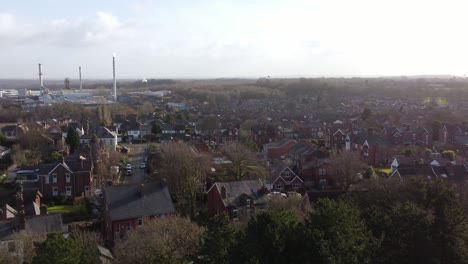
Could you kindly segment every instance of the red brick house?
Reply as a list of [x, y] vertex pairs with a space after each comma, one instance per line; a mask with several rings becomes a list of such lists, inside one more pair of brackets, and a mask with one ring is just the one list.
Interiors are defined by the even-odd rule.
[[8, 125], [1, 128], [0, 127], [0, 132], [6, 139], [13, 140], [17, 138], [20, 135], [27, 131], [27, 127], [24, 126], [20, 124], [16, 125]]
[[323, 138], [323, 128], [321, 123], [319, 122], [303, 122], [295, 121], [293, 124], [293, 128], [298, 134], [299, 138], [308, 138], [319, 139]]
[[255, 125], [251, 127], [251, 139], [256, 143], [259, 148], [263, 146], [265, 144], [270, 143], [268, 142], [278, 141], [279, 137], [279, 134], [277, 128], [273, 124], [263, 125]]
[[210, 216], [221, 215], [225, 213], [229, 215], [231, 219], [235, 220], [247, 218], [258, 209], [263, 209], [266, 205], [268, 192], [266, 188], [260, 180], [244, 180], [246, 181], [224, 182], [215, 182], [207, 192], [208, 208], [208, 212]]
[[281, 163], [279, 164], [275, 164], [270, 167], [270, 188], [271, 190], [283, 192], [288, 191], [297, 191], [303, 187], [303, 181], [299, 176], [295, 174], [293, 170], [285, 164]]
[[150, 182], [143, 184], [129, 184], [113, 186], [109, 186], [104, 189], [102, 208], [102, 224], [101, 229], [104, 239], [109, 246], [113, 246], [114, 239], [119, 238], [123, 238], [130, 231], [144, 225], [145, 219], [163, 216], [176, 213], [168, 190], [167, 185], [157, 182]]
[[263, 154], [266, 159], [271, 160], [276, 160], [283, 159], [288, 157], [290, 147], [291, 147], [297, 143], [295, 140], [288, 139], [284, 139], [284, 140], [276, 142], [273, 142], [266, 144], [263, 145]]
[[309, 187], [321, 189], [327, 188], [327, 187], [332, 185], [332, 167], [328, 158], [319, 158], [315, 157], [314, 159], [307, 162], [307, 163], [303, 164], [300, 172], [301, 178], [304, 182], [306, 187]]
[[71, 196], [91, 195], [91, 190], [93, 178], [93, 166], [92, 162], [81, 156], [73, 158], [68, 158], [59, 162], [48, 164], [44, 164], [31, 168], [21, 169], [16, 172], [16, 180], [24, 183], [26, 189], [29, 186], [33, 186], [39, 190], [43, 196], [44, 200], [49, 200], [56, 196], [62, 195]]
[[347, 134], [341, 129], [338, 129], [334, 130], [328, 130], [325, 139], [325, 146], [332, 149], [344, 149], [346, 144], [346, 138]]

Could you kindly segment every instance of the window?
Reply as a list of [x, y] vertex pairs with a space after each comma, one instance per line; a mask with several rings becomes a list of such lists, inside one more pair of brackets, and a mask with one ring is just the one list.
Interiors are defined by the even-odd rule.
[[319, 175], [326, 175], [327, 171], [326, 172], [326, 168], [319, 168]]
[[66, 178], [66, 182], [69, 183], [70, 181], [70, 173], [67, 173], [65, 174]]
[[298, 189], [302, 186], [301, 185], [300, 183], [296, 183], [296, 182], [292, 184], [293, 189]]
[[66, 194], [67, 196], [71, 196], [72, 194], [72, 187], [70, 186], [66, 186]]
[[131, 229], [131, 224], [129, 223], [127, 223], [127, 230], [130, 231]]
[[284, 170], [286, 171], [283, 171], [282, 175], [283, 177], [287, 177], [291, 176], [291, 174], [289, 170]]
[[239, 210], [235, 209], [233, 210], [232, 211], [232, 219], [234, 220], [238, 220], [238, 211]]
[[281, 184], [275, 184], [274, 189], [280, 190], [283, 189], [283, 185]]
[[54, 196], [58, 196], [58, 187], [53, 187], [52, 190], [53, 193], [51, 194]]
[[142, 226], [143, 224], [143, 218], [138, 218], [137, 220], [137, 224], [138, 226]]
[[53, 179], [53, 183], [57, 183], [57, 174], [55, 173], [52, 174]]
[[84, 190], [85, 188], [85, 194], [89, 194], [89, 186], [85, 186]]
[[319, 185], [322, 186], [328, 185], [327, 184], [327, 180], [325, 179], [320, 179], [319, 181]]
[[119, 233], [120, 233], [120, 224], [117, 224], [116, 227], [116, 232]]
[[249, 208], [250, 208], [251, 204], [251, 199], [246, 199], [246, 207]]
[[50, 178], [49, 177], [51, 176], [47, 175], [43, 177], [46, 179], [45, 180], [45, 184], [49, 184]]

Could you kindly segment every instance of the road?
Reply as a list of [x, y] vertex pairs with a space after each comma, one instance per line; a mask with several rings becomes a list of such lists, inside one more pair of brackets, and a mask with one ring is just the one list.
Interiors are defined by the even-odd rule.
[[130, 150], [129, 154], [128, 155], [128, 160], [131, 165], [132, 165], [132, 175], [130, 176], [126, 176], [125, 179], [125, 183], [140, 183], [144, 182], [145, 176], [146, 174], [145, 169], [140, 169], [140, 165], [141, 163], [146, 162], [146, 151], [147, 145], [145, 144], [125, 144]]

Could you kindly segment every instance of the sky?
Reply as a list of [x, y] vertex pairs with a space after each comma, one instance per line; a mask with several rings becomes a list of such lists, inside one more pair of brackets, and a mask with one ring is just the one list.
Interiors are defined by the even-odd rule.
[[193, 78], [288, 77], [385, 76], [440, 74], [463, 76], [468, 70], [468, 30], [467, 1], [395, 0], [237, 0], [230, 1], [189, 0], [79, 0], [2, 0], [0, 7], [0, 78], [37, 78], [38, 63], [42, 63], [44, 79], [78, 78], [78, 66], [82, 67], [83, 79], [112, 79], [112, 54], [116, 54], [116, 70], [118, 78]]

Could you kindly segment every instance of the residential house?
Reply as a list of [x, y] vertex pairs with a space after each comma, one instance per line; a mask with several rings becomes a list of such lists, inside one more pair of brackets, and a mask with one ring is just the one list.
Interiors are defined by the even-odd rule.
[[80, 137], [80, 143], [83, 144], [90, 144], [94, 137], [94, 134], [100, 142], [107, 146], [108, 146], [115, 151], [117, 146], [117, 134], [114, 132], [103, 126], [98, 126], [89, 130], [88, 133]]
[[280, 138], [295, 139], [299, 137], [299, 136], [298, 132], [294, 130], [293, 124], [289, 121], [285, 119], [280, 122], [281, 123], [277, 126], [278, 136]]
[[285, 139], [280, 141], [268, 143], [263, 145], [263, 153], [264, 157], [268, 160], [277, 160], [284, 159], [288, 157], [290, 147], [291, 147], [297, 143], [295, 140], [287, 139]]
[[[8, 217], [0, 218], [0, 251], [5, 245], [3, 241], [12, 241], [14, 232], [22, 232], [24, 231], [34, 235], [39, 234], [37, 235], [45, 234], [56, 231], [61, 232], [62, 230], [62, 219], [61, 214], [47, 214], [46, 210], [39, 210], [40, 200], [41, 197], [39, 192], [36, 192], [36, 195], [33, 201], [25, 198], [22, 185], [18, 185], [15, 193], [13, 194], [16, 199], [17, 209], [9, 208], [12, 214]], [[9, 248], [9, 253], [17, 252], [17, 249]], [[13, 246], [11, 243], [8, 247]], [[25, 202], [25, 200], [30, 202]]]
[[67, 158], [61, 161], [49, 164], [44, 164], [28, 168], [19, 169], [16, 173], [16, 182], [22, 182], [26, 189], [36, 189], [40, 191], [46, 201], [60, 195], [73, 196], [91, 195], [91, 190], [93, 178], [93, 163], [82, 156]]
[[25, 125], [18, 124], [16, 125], [9, 125], [5, 126], [0, 129], [0, 132], [6, 139], [11, 140], [15, 140], [18, 136], [27, 131], [27, 127], [23, 126]]
[[297, 191], [303, 187], [303, 181], [287, 164], [281, 163], [277, 163], [279, 164], [274, 164], [270, 166], [270, 170], [269, 179], [270, 184], [269, 189], [275, 191], [284, 192], [293, 191]]
[[234, 220], [243, 219], [248, 219], [256, 210], [265, 208], [267, 201], [267, 195], [268, 191], [260, 180], [243, 180], [245, 181], [223, 182], [215, 182], [207, 192], [208, 206], [208, 212], [210, 216], [228, 214], [230, 218]]
[[102, 233], [107, 244], [112, 247], [114, 239], [123, 238], [130, 231], [144, 225], [148, 218], [159, 217], [175, 213], [175, 209], [168, 190], [167, 185], [157, 182], [149, 182], [144, 184], [129, 184], [105, 187], [104, 191], [102, 207]]
[[449, 163], [445, 165], [438, 165], [416, 164], [409, 166], [398, 167], [394, 168], [389, 177], [389, 179], [396, 179], [402, 181], [408, 178], [413, 177], [420, 177], [427, 180], [442, 179], [449, 182], [453, 184], [464, 184], [468, 183], [468, 167], [465, 165], [456, 165]]
[[251, 136], [252, 140], [256, 143], [259, 148], [261, 147], [265, 144], [270, 142], [277, 141], [279, 138], [277, 129], [273, 124], [269, 124], [267, 125], [263, 124], [261, 125], [256, 125], [252, 126], [251, 131]]
[[298, 133], [299, 138], [307, 138], [320, 139], [324, 137], [323, 128], [321, 123], [319, 122], [298, 121], [294, 121], [293, 126], [294, 131]]
[[235, 127], [228, 127], [230, 128], [222, 129], [220, 130], [217, 136], [219, 143], [226, 143], [239, 142], [239, 129]]
[[379, 166], [382, 164], [386, 164], [389, 162], [391, 151], [390, 153], [390, 149], [391, 143], [387, 139], [379, 135], [374, 134], [373, 128], [359, 133], [351, 139], [351, 148], [355, 151], [359, 151], [362, 160], [373, 166]]
[[343, 129], [337, 128], [339, 129], [328, 129], [325, 136], [325, 145], [327, 148], [336, 149], [344, 149], [346, 145], [346, 138], [347, 134], [345, 133]]
[[304, 186], [307, 188], [326, 189], [333, 185], [332, 172], [332, 166], [328, 158], [320, 156], [316, 156], [312, 159], [302, 165], [301, 166], [300, 174], [302, 179], [304, 180]]

